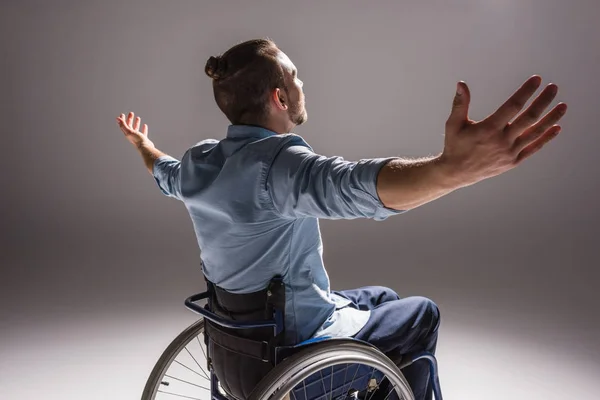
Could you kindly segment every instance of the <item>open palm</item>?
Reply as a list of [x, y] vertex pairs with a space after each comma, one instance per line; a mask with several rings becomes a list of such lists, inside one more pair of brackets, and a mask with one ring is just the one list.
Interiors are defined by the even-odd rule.
[[130, 112], [126, 118], [125, 114], [121, 114], [117, 119], [117, 123], [127, 139], [134, 145], [138, 147], [145, 143], [149, 142], [148, 135], [148, 125], [144, 123], [142, 130], [139, 130], [141, 122], [141, 117], [135, 117], [133, 112]]

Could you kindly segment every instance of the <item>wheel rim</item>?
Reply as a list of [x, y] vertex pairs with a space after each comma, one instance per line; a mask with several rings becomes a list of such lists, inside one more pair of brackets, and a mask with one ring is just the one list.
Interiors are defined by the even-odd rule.
[[[261, 400], [281, 400], [291, 392], [290, 400], [301, 400], [309, 396], [297, 396], [293, 393], [299, 390], [302, 394], [302, 388], [299, 389], [299, 385], [305, 385], [306, 379], [326, 369], [331, 368], [330, 380], [328, 383], [321, 379], [321, 383], [326, 393], [329, 385], [331, 393], [320, 397], [329, 400], [335, 399], [352, 386], [353, 380], [348, 383], [344, 378], [340, 393], [334, 395], [340, 388], [333, 390], [333, 367], [344, 365], [348, 368], [352, 364], [370, 367], [374, 377], [376, 372], [383, 375], [383, 379], [378, 380], [380, 385], [386, 378], [391, 385], [383, 395], [380, 400], [388, 400], [392, 398], [394, 391], [398, 399], [412, 400], [413, 396], [409, 386], [403, 376], [398, 374], [395, 370], [385, 363], [375, 359], [367, 354], [337, 352], [333, 350], [330, 355], [317, 361], [310, 359], [304, 360], [281, 375], [279, 380], [268, 385]], [[375, 392], [365, 395], [365, 400], [372, 400]]]

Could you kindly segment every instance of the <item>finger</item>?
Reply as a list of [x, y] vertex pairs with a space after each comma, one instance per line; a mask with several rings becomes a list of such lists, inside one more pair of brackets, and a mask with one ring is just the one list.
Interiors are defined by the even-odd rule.
[[126, 118], [124, 114], [120, 114], [119, 118], [118, 116], [117, 118], [117, 122], [118, 122], [120, 126], [124, 126], [126, 123]]
[[134, 114], [135, 113], [131, 112], [129, 114], [126, 122], [129, 127], [131, 127], [133, 122]]
[[514, 146], [515, 150], [520, 151], [530, 144], [538, 139], [547, 132], [547, 130], [557, 123], [565, 115], [567, 108], [566, 103], [561, 103], [556, 106], [541, 119], [538, 122], [531, 126], [515, 139]]
[[131, 131], [128, 129], [126, 125], [122, 124], [120, 124], [120, 130], [127, 136], [131, 134]]
[[554, 126], [549, 129], [537, 140], [525, 147], [517, 156], [516, 163], [520, 163], [521, 162], [532, 155], [537, 152], [545, 145], [557, 136], [561, 131], [561, 126]]
[[468, 120], [468, 115], [470, 100], [470, 91], [466, 83], [461, 81], [457, 83], [457, 89], [453, 101], [451, 113], [446, 123], [446, 127], [454, 131], [459, 131]]
[[143, 126], [142, 134], [145, 136], [149, 135], [148, 134], [148, 126], [149, 125], [145, 124]]
[[117, 120], [119, 127], [124, 134], [125, 135], [127, 136], [131, 135], [132, 132], [130, 127], [126, 124], [126, 118], [124, 114], [121, 114], [120, 117], [117, 118]]
[[133, 128], [134, 131], [138, 131], [140, 126], [141, 120], [142, 119], [138, 116], [135, 120], [135, 124]]
[[510, 125], [506, 132], [509, 137], [513, 138], [517, 136], [536, 122], [542, 114], [555, 98], [558, 92], [558, 87], [554, 84], [549, 84], [536, 98], [527, 109], [516, 118]]
[[502, 129], [516, 116], [539, 87], [541, 83], [541, 77], [534, 75], [525, 81], [519, 89], [496, 111], [482, 122], [484, 122], [498, 129]]

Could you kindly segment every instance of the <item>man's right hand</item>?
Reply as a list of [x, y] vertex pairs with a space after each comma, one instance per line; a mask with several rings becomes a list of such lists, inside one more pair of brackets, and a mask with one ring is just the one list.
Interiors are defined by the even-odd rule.
[[458, 83], [451, 114], [446, 123], [444, 149], [439, 160], [448, 170], [459, 186], [467, 186], [505, 172], [515, 167], [525, 159], [538, 151], [547, 143], [559, 134], [561, 127], [555, 124], [565, 115], [567, 108], [566, 104], [560, 103], [542, 117], [544, 112], [556, 96], [558, 89], [556, 85], [550, 83], [524, 112], [518, 115], [542, 83], [541, 77], [534, 75], [527, 80], [497, 111], [483, 120], [477, 122], [469, 119], [468, 114], [470, 99], [469, 87], [463, 82]]

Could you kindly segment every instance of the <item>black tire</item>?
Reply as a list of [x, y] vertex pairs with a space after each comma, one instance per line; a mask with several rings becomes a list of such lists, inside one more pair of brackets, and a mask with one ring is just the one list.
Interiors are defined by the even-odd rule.
[[202, 318], [188, 327], [175, 338], [164, 351], [151, 372], [147, 381], [142, 395], [141, 400], [154, 400], [158, 389], [161, 383], [163, 377], [166, 371], [176, 357], [182, 350], [185, 346], [197, 336], [204, 331], [204, 319]]

